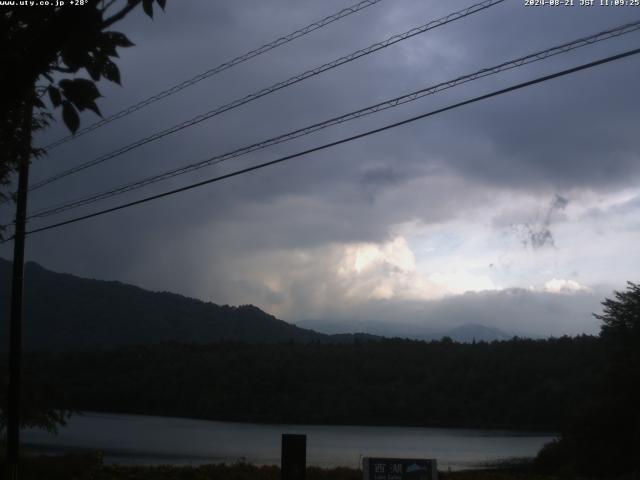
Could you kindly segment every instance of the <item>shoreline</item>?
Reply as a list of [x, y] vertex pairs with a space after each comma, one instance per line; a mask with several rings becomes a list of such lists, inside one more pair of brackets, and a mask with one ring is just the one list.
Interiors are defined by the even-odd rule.
[[[71, 478], [82, 480], [132, 479], [141, 480], [219, 480], [231, 478], [235, 480], [280, 480], [281, 472], [278, 466], [260, 466], [242, 462], [230, 463], [214, 463], [196, 466], [172, 466], [168, 465], [144, 466], [104, 465], [103, 453], [94, 451], [90, 453], [57, 455], [44, 455], [29, 451], [21, 460], [23, 474], [20, 478], [27, 480], [46, 478], [50, 480], [61, 480]], [[475, 468], [456, 471], [438, 470], [439, 478], [443, 480], [509, 480], [515, 478], [526, 480], [542, 480], [550, 477], [533, 472], [533, 461], [515, 460], [514, 462], [490, 465], [485, 468]], [[348, 467], [326, 468], [307, 466], [307, 480], [362, 480], [362, 470]]]

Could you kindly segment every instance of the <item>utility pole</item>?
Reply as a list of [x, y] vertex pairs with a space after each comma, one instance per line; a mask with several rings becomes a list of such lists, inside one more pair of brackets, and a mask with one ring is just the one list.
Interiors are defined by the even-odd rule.
[[7, 423], [7, 460], [8, 480], [18, 480], [20, 435], [20, 404], [21, 382], [22, 330], [22, 308], [24, 273], [24, 259], [26, 220], [28, 180], [31, 146], [33, 99], [29, 98], [24, 107], [21, 129], [22, 142], [18, 170], [18, 185], [15, 224], [11, 297], [9, 363], [9, 377]]

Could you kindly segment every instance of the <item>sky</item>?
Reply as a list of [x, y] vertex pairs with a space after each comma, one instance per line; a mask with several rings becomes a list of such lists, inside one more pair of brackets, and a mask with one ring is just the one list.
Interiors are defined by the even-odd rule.
[[[372, 136], [184, 193], [27, 237], [27, 258], [50, 269], [98, 279], [116, 280], [159, 291], [171, 291], [221, 304], [254, 304], [285, 320], [376, 321], [439, 328], [478, 323], [529, 336], [597, 333], [600, 301], [636, 278], [640, 261], [640, 139], [638, 124], [640, 57], [636, 56], [450, 111]], [[30, 210], [47, 207], [249, 144], [527, 54], [640, 19], [640, 7], [562, 6], [525, 6], [524, 0], [509, 1], [417, 36], [277, 92], [31, 193]], [[58, 148], [33, 163], [30, 179], [34, 182], [359, 49], [471, 5], [474, 1], [384, 0], [379, 3], [216, 76]], [[212, 2], [208, 0], [172, 1], [151, 20], [138, 11], [117, 25], [137, 46], [119, 51], [122, 86], [101, 82], [99, 107], [106, 116], [354, 3], [342, 0]], [[640, 46], [640, 33], [636, 32], [470, 83], [385, 111], [96, 204], [30, 223], [34, 228], [263, 162], [398, 121], [521, 82]], [[67, 134], [61, 121], [35, 138], [40, 146]], [[90, 111], [81, 117], [82, 126], [98, 120]], [[2, 245], [0, 255], [9, 259], [11, 246]], [[0, 218], [10, 219], [10, 211], [4, 206]]]

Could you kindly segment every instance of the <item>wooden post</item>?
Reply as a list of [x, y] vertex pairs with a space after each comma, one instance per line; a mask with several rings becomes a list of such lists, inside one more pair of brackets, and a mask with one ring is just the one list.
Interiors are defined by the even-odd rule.
[[306, 473], [306, 435], [296, 434], [282, 434], [281, 459], [281, 476], [282, 480], [304, 480]]
[[21, 131], [23, 138], [23, 149], [18, 168], [18, 184], [14, 239], [14, 246], [12, 272], [9, 350], [9, 378], [7, 416], [7, 466], [8, 480], [17, 480], [19, 467], [21, 368], [22, 344], [22, 309], [24, 270], [24, 258], [27, 200], [29, 166], [31, 150], [31, 137], [33, 105], [31, 98], [25, 108]]

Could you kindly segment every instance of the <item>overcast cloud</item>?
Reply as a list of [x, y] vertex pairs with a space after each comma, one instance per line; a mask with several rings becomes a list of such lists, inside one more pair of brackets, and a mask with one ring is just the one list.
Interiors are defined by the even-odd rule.
[[[633, 57], [453, 111], [276, 166], [162, 200], [28, 237], [27, 257], [51, 269], [95, 278], [120, 280], [156, 290], [169, 290], [224, 304], [253, 303], [286, 320], [364, 318], [393, 322], [412, 318], [440, 326], [475, 322], [540, 336], [598, 331], [592, 316], [603, 296], [637, 278], [640, 237], [640, 138], [638, 124], [640, 58]], [[35, 210], [219, 153], [526, 54], [640, 18], [640, 7], [524, 7], [524, 0], [508, 0], [503, 4], [414, 38], [261, 99], [33, 193], [29, 202]], [[139, 12], [119, 25], [138, 46], [121, 51], [122, 88], [105, 83], [100, 107], [106, 115], [351, 4], [347, 1], [246, 0], [241, 2], [173, 1], [151, 22]], [[387, 0], [217, 76], [51, 152], [50, 157], [34, 162], [31, 180], [37, 180], [382, 39], [469, 5], [473, 1]], [[443, 92], [437, 95], [184, 176], [99, 204], [113, 205], [331, 141], [519, 82], [639, 46], [640, 33], [635, 33]], [[59, 123], [39, 138], [43, 144], [66, 133]], [[86, 207], [55, 218], [59, 220], [93, 210]], [[8, 259], [12, 250], [5, 244], [0, 254]], [[96, 120], [87, 113], [82, 123]]]

